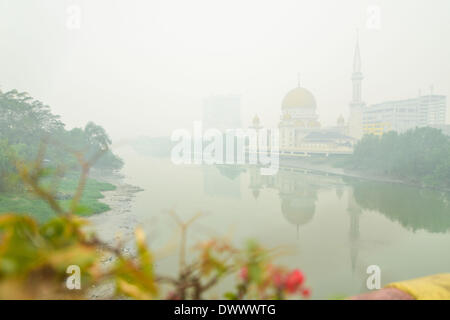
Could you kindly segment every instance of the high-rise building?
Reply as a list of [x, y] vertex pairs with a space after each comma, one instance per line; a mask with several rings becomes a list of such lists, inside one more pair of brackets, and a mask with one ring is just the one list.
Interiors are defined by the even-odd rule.
[[444, 125], [446, 118], [446, 97], [442, 95], [437, 95], [431, 94], [429, 95], [422, 95], [412, 99], [389, 101], [368, 106], [363, 111], [363, 126], [364, 134], [370, 134], [381, 135], [386, 132], [391, 131], [402, 133], [406, 131], [417, 127], [434, 126]]
[[[203, 100], [203, 126], [204, 130], [214, 129], [219, 131], [223, 136], [223, 152], [226, 157], [222, 160], [231, 161], [235, 161], [236, 155], [244, 153], [244, 138], [236, 134], [238, 130], [242, 129], [241, 114], [241, 95], [214, 95]], [[228, 153], [232, 151], [231, 156]], [[228, 158], [229, 155], [232, 158]]]
[[359, 39], [357, 39], [354, 55], [353, 64], [352, 82], [353, 86], [352, 93], [352, 100], [350, 103], [350, 114], [348, 124], [348, 135], [356, 139], [361, 139], [363, 135], [362, 119], [363, 115], [363, 111], [365, 104], [362, 99], [362, 83], [363, 77], [361, 63], [361, 59], [359, 45]]
[[238, 95], [217, 95], [206, 98], [203, 102], [203, 124], [204, 128], [214, 128], [224, 132], [229, 129], [237, 129], [242, 127], [241, 118], [241, 97]]
[[420, 96], [418, 99], [418, 126], [428, 126], [441, 125], [445, 124], [446, 120], [446, 114], [447, 108], [446, 101], [446, 97], [442, 95], [435, 95], [431, 91], [430, 95]]

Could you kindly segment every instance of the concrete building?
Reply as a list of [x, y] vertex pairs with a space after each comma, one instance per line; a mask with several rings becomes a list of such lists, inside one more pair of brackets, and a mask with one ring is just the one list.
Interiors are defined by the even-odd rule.
[[[203, 130], [215, 129], [219, 130], [223, 136], [223, 152], [226, 158], [227, 152], [232, 154], [232, 158], [243, 152], [243, 142], [238, 143], [236, 139], [243, 139], [236, 136], [236, 131], [242, 129], [241, 112], [241, 95], [230, 94], [228, 95], [217, 95], [211, 96], [203, 100]], [[228, 161], [233, 160], [229, 158]]]
[[214, 95], [203, 100], [203, 128], [213, 128], [218, 129], [223, 132], [228, 129], [237, 129], [242, 127], [241, 118], [241, 97], [238, 95]]
[[389, 131], [395, 131], [401, 133], [417, 127], [436, 126], [441, 126], [445, 124], [446, 116], [446, 97], [441, 95], [435, 95], [431, 94], [429, 95], [419, 96], [412, 99], [389, 101], [377, 104], [371, 105], [363, 109], [363, 128], [364, 134], [370, 134], [381, 135]]
[[431, 91], [431, 95], [420, 96], [417, 100], [418, 108], [418, 112], [417, 119], [419, 127], [426, 126], [444, 125], [446, 121], [446, 110], [447, 112], [446, 96], [440, 95], [434, 95]]

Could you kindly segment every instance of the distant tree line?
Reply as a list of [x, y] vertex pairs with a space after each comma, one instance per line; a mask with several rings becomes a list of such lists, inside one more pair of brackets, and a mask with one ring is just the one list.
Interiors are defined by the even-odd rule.
[[402, 134], [394, 132], [389, 132], [381, 136], [369, 135], [364, 136], [360, 142], [356, 145], [351, 161], [352, 167], [369, 172], [385, 175], [427, 186], [446, 188], [450, 188], [450, 138], [437, 129], [426, 127], [410, 130]]
[[65, 150], [62, 146], [81, 152], [88, 157], [104, 150], [103, 156], [94, 164], [97, 169], [114, 170], [122, 167], [123, 161], [110, 151], [111, 140], [104, 129], [90, 121], [84, 128], [65, 129], [65, 125], [61, 120], [59, 116], [52, 113], [50, 107], [31, 97], [26, 93], [15, 90], [6, 92], [0, 91], [0, 191], [11, 190], [17, 186], [18, 178], [14, 173], [15, 169], [14, 159], [30, 160], [35, 159], [41, 142], [45, 138], [52, 142], [48, 144], [45, 162], [52, 166], [63, 165], [70, 169], [77, 169], [77, 162], [73, 155]]

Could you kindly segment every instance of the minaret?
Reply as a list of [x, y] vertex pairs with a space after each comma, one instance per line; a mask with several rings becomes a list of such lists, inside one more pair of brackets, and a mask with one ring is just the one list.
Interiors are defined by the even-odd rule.
[[362, 99], [362, 85], [363, 75], [361, 71], [361, 58], [360, 54], [359, 41], [358, 36], [357, 38], [356, 45], [354, 54], [353, 65], [353, 71], [351, 79], [352, 80], [353, 88], [352, 100], [350, 103], [349, 131], [349, 135], [357, 139], [361, 139], [363, 135], [362, 116], [363, 109], [365, 105]]
[[362, 88], [361, 83], [362, 85], [363, 76], [361, 70], [361, 59], [359, 45], [359, 39], [357, 39], [354, 55], [353, 66], [352, 80], [353, 86], [353, 98], [352, 103], [354, 104], [361, 103], [362, 101]]

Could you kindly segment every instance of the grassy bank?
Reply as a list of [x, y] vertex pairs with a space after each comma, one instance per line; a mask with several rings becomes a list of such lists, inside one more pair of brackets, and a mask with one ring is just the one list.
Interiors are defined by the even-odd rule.
[[[31, 215], [41, 222], [45, 221], [54, 216], [53, 212], [49, 206], [43, 200], [36, 198], [36, 196], [30, 193], [22, 193], [18, 194], [10, 193], [0, 193], [0, 214], [12, 212], [27, 214]], [[101, 213], [110, 210], [109, 206], [99, 201], [103, 196], [101, 192], [114, 190], [115, 186], [111, 184], [97, 181], [93, 179], [89, 179], [85, 187], [83, 195], [80, 204], [82, 208], [78, 214], [83, 216], [87, 216], [98, 213]], [[58, 200], [63, 208], [68, 208], [73, 194], [76, 188], [78, 181], [78, 177], [74, 176], [70, 176], [62, 179], [59, 185], [57, 194], [63, 200]]]

